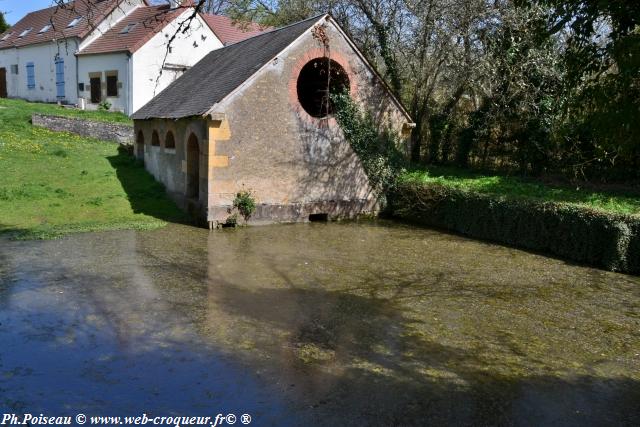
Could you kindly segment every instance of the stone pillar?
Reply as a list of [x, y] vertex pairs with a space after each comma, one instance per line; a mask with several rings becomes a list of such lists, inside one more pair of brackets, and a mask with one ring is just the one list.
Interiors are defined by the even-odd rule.
[[225, 206], [229, 205], [229, 199], [224, 194], [235, 191], [235, 183], [221, 180], [217, 173], [220, 169], [229, 167], [229, 157], [225, 155], [220, 155], [216, 152], [220, 144], [227, 143], [231, 137], [231, 133], [228, 121], [225, 114], [219, 113], [211, 114], [208, 125], [207, 177], [208, 200], [207, 211], [208, 221], [223, 221], [226, 217]]

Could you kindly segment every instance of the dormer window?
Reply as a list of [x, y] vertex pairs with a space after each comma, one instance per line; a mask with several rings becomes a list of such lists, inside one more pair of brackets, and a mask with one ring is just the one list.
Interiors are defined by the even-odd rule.
[[53, 26], [50, 24], [48, 24], [44, 26], [38, 33], [39, 34], [41, 34], [46, 32]]
[[120, 34], [127, 34], [135, 27], [136, 23], [129, 23], [131, 24], [127, 24], [119, 33]]
[[67, 28], [72, 28], [74, 27], [81, 21], [82, 17], [75, 17], [67, 26]]
[[1, 38], [3, 39], [0, 39], [0, 41], [4, 41], [8, 39], [13, 33], [14, 32], [10, 32], [8, 33]]
[[23, 31], [19, 34], [18, 38], [22, 38], [32, 31], [32, 28], [29, 28]]

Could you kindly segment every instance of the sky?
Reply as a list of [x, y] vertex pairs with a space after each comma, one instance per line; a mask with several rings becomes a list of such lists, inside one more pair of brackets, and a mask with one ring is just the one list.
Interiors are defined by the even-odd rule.
[[49, 7], [53, 4], [52, 0], [0, 0], [0, 10], [5, 14], [5, 18], [8, 23], [12, 25], [14, 24], [22, 18], [28, 13], [37, 10]]

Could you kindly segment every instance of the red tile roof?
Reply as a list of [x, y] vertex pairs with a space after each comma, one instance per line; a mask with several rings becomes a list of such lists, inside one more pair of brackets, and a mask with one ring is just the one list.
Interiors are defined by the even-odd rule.
[[[185, 8], [169, 9], [168, 5], [141, 7], [134, 9], [131, 13], [102, 35], [79, 52], [79, 55], [115, 52], [121, 52], [123, 51], [133, 53], [141, 47], [162, 29], [185, 11]], [[130, 29], [126, 34], [121, 31], [130, 25]]]
[[236, 23], [235, 26], [232, 19], [225, 16], [209, 14], [200, 14], [204, 19], [211, 29], [221, 41], [225, 45], [233, 44], [272, 29], [271, 27], [263, 27], [255, 23], [250, 23], [246, 24], [242, 23]]
[[[122, 0], [75, 0], [60, 6], [55, 6], [37, 11], [28, 14], [0, 36], [0, 49], [24, 46], [59, 39], [73, 37], [83, 38], [106, 16], [114, 10]], [[69, 24], [77, 17], [82, 17], [75, 27], [68, 28]], [[47, 31], [39, 33], [46, 25], [52, 25]], [[20, 34], [31, 27], [31, 30], [25, 35], [19, 38]], [[6, 35], [10, 35], [6, 40], [2, 40]]]

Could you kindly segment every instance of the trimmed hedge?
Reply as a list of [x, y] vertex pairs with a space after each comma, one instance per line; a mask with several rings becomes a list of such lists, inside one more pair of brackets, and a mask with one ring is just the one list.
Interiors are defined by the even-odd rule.
[[388, 210], [391, 215], [409, 221], [457, 232], [468, 236], [497, 242], [551, 254], [613, 271], [640, 274], [640, 218], [617, 214], [609, 214], [585, 208], [555, 203], [545, 203], [516, 199], [508, 199], [461, 190], [444, 186], [405, 182], [397, 185], [388, 195]]

